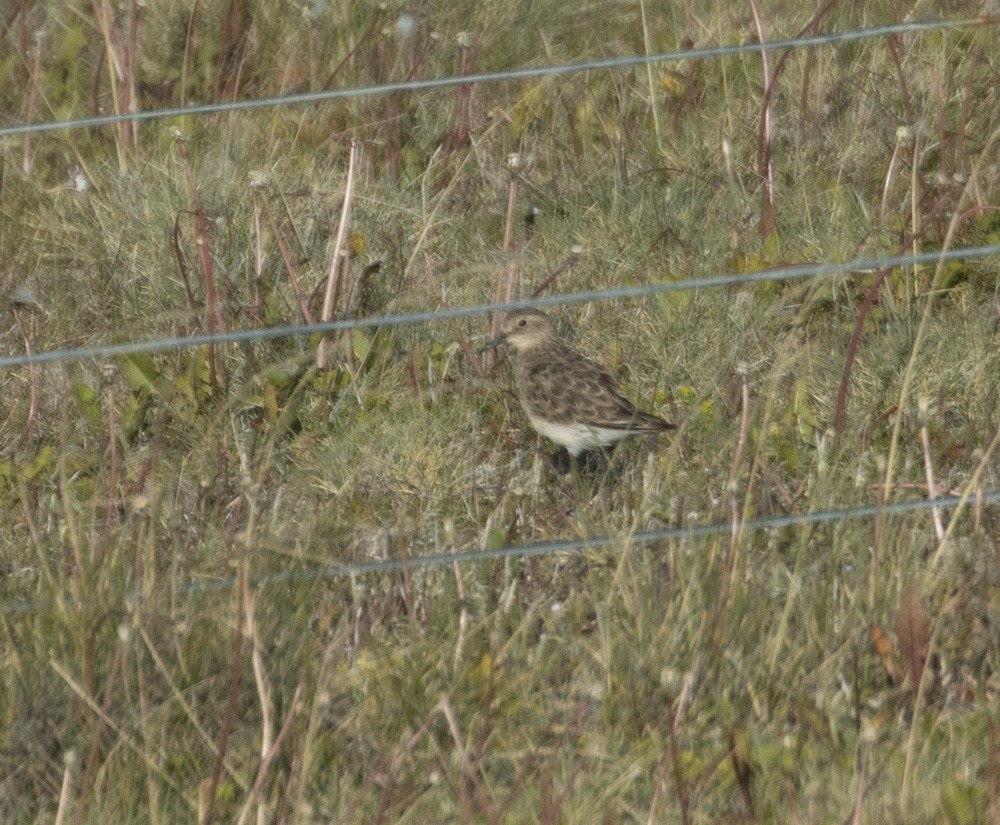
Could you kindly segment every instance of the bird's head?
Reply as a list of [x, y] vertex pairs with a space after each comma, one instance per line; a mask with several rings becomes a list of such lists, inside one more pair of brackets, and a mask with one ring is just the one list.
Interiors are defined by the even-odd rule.
[[503, 318], [498, 336], [483, 346], [484, 351], [507, 344], [521, 351], [558, 339], [551, 319], [541, 311], [534, 309], [519, 309], [507, 313]]

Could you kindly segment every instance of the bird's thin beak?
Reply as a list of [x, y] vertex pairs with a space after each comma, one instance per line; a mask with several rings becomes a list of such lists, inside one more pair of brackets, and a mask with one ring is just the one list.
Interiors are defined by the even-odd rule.
[[502, 332], [499, 336], [488, 342], [478, 350], [479, 355], [485, 352], [496, 348], [506, 343], [507, 339], [507, 335]]

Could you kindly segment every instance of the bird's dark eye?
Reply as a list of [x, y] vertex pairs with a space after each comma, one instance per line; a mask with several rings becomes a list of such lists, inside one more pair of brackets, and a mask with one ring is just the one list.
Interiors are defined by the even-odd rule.
[[526, 319], [521, 319], [519, 320], [517, 325], [520, 327], [524, 327], [526, 324]]

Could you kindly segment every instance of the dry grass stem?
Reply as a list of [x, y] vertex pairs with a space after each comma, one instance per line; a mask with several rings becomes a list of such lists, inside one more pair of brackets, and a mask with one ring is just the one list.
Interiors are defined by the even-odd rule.
[[[336, 309], [336, 302], [342, 281], [346, 276], [348, 257], [345, 246], [349, 224], [355, 177], [355, 172], [358, 152], [357, 141], [351, 141], [347, 175], [337, 232], [325, 281], [326, 285], [320, 317], [321, 323], [332, 319]], [[319, 369], [326, 371], [329, 367], [329, 338], [325, 335], [318, 346], [316, 364]]]
[[[928, 498], [932, 500], [938, 497], [937, 487], [934, 478], [930, 441], [926, 424], [920, 427], [920, 439], [923, 450], [924, 465], [927, 485]], [[944, 529], [940, 508], [932, 507], [931, 512], [936, 538], [939, 543], [944, 539]]]

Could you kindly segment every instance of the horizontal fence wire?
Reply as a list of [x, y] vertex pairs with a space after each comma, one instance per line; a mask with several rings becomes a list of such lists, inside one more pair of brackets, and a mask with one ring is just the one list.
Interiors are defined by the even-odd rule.
[[[339, 565], [325, 565], [261, 576], [251, 582], [256, 589], [284, 583], [340, 579], [376, 573], [388, 573], [457, 564], [573, 553], [618, 546], [627, 552], [657, 542], [679, 542], [733, 533], [734, 527], [730, 521], [638, 532], [616, 536], [606, 535], [589, 538], [548, 541], [529, 544], [430, 554]], [[1000, 490], [980, 493], [817, 511], [808, 513], [756, 518], [739, 522], [740, 532], [755, 532], [904, 514], [935, 509], [952, 509], [973, 503], [979, 506], [1000, 503]], [[214, 593], [232, 588], [236, 583], [236, 576], [210, 581], [193, 582], [171, 589], [172, 594]], [[0, 614], [18, 614], [38, 611], [38, 604], [30, 601], [0, 602]], [[134, 603], [143, 599], [133, 591], [126, 595], [126, 601]]]
[[696, 48], [648, 55], [632, 55], [542, 66], [423, 79], [213, 103], [50, 121], [12, 125], [0, 127], [0, 137], [105, 126], [119, 123], [297, 105], [309, 105], [335, 100], [376, 96], [404, 92], [418, 92], [464, 85], [477, 85], [640, 66], [650, 64], [751, 54], [848, 43], [866, 39], [981, 26], [992, 26], [1000, 23], [1000, 17], [981, 17], [958, 20], [937, 20], [913, 21], [778, 40]]
[[501, 303], [486, 303], [438, 310], [360, 318], [346, 318], [307, 325], [288, 325], [138, 341], [36, 352], [21, 355], [0, 357], [0, 369], [35, 364], [109, 358], [230, 343], [242, 343], [367, 328], [384, 328], [425, 323], [523, 308], [561, 306], [594, 301], [641, 298], [677, 292], [783, 280], [793, 280], [853, 273], [869, 274], [885, 268], [913, 266], [979, 259], [1000, 254], [1000, 244], [903, 255], [865, 258], [844, 262], [800, 264], [746, 273], [734, 273], [707, 277], [583, 291]]

